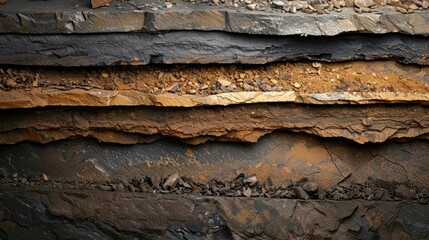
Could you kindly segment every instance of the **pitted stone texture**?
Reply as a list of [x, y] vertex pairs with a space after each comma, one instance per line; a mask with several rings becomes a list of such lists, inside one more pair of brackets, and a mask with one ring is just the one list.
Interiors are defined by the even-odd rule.
[[401, 14], [393, 7], [379, 7], [376, 13], [356, 14], [352, 8], [345, 8], [340, 12], [332, 12], [328, 14], [306, 14], [302, 12], [288, 13], [257, 11], [243, 11], [221, 6], [203, 6], [196, 4], [181, 2], [176, 7], [168, 9], [152, 9], [138, 6], [138, 4], [143, 6], [144, 2], [138, 2], [119, 7], [102, 8], [94, 10], [90, 8], [88, 1], [80, 0], [70, 0], [58, 2], [47, 2], [43, 3], [23, 0], [16, 0], [0, 7], [0, 33], [43, 34], [120, 32], [143, 31], [166, 31], [185, 30], [224, 31], [238, 33], [272, 35], [290, 35], [331, 36], [349, 32], [382, 33], [399, 33], [415, 35], [429, 35], [429, 14], [425, 11], [417, 11], [411, 14]]
[[[429, 38], [418, 36], [409, 36], [396, 34], [382, 35], [372, 35], [354, 34], [331, 37], [267, 36], [238, 34], [218, 32], [178, 31], [180, 32], [167, 32], [150, 34], [146, 33], [120, 33], [73, 35], [28, 35], [6, 34], [0, 35], [0, 64], [64, 66], [98, 66], [121, 65], [146, 65], [151, 63], [172, 64], [201, 64], [218, 63], [265, 64], [271, 62], [286, 61], [309, 60], [332, 62], [354, 60], [395, 60], [399, 62], [409, 64], [429, 65]], [[105, 21], [106, 29], [111, 24]], [[90, 18], [97, 22], [98, 18]]]

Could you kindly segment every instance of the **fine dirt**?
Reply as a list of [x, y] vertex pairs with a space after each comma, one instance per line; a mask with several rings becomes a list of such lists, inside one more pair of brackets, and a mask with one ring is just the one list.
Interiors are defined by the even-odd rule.
[[21, 67], [0, 69], [0, 92], [18, 89], [32, 89], [36, 88], [68, 90], [75, 89], [136, 90], [146, 93], [160, 94], [165, 93], [174, 93], [178, 95], [208, 95], [228, 92], [255, 91], [267, 92], [274, 91], [295, 91], [303, 93], [349, 92], [353, 93], [380, 92], [407, 93], [427, 93], [429, 89], [429, 66], [404, 65], [391, 61], [383, 61], [365, 62], [355, 61], [342, 63], [279, 63], [262, 66], [256, 65], [221, 65], [203, 66], [199, 65], [145, 66], [97, 68], [25, 68]]

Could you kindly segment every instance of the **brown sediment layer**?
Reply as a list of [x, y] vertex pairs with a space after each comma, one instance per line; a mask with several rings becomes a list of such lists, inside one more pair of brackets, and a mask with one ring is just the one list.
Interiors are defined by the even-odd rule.
[[418, 102], [427, 103], [429, 98], [429, 68], [425, 66], [408, 66], [389, 61], [380, 61], [368, 62], [357, 61], [345, 63], [281, 63], [262, 66], [239, 66], [235, 65], [223, 66], [192, 66], [186, 65], [113, 68], [98, 68], [94, 69], [82, 68], [13, 68], [0, 70], [0, 108], [22, 108], [46, 106], [169, 106], [186, 107], [210, 105], [223, 105], [265, 102], [288, 102], [318, 104], [332, 104], [357, 103], [361, 104], [376, 103]]
[[359, 143], [374, 142], [382, 142], [391, 139], [427, 138], [429, 131], [429, 107], [414, 104], [402, 105], [358, 105], [354, 106], [340, 105], [330, 105], [326, 106], [276, 103], [266, 104], [236, 105], [224, 107], [188, 108], [123, 107], [107, 108], [63, 108], [2, 110], [0, 117], [0, 144], [13, 144], [24, 141], [43, 143], [64, 139], [69, 139], [79, 137], [91, 137], [103, 142], [130, 144], [146, 142], [151, 142], [163, 136], [179, 138], [189, 143], [197, 144], [210, 140], [256, 142], [262, 136], [276, 130], [281, 130], [314, 134], [323, 137], [340, 137], [352, 140]]

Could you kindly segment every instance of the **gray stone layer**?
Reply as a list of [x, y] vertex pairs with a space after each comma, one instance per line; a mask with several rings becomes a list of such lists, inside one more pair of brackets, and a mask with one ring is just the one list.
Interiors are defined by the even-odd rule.
[[40, 34], [122, 32], [189, 30], [216, 31], [224, 31], [238, 33], [272, 35], [297, 35], [330, 36], [352, 32], [360, 32], [381, 34], [388, 33], [401, 33], [415, 35], [429, 35], [429, 16], [428, 11], [417, 11], [412, 14], [400, 14], [393, 6], [380, 7], [378, 12], [358, 14], [351, 8], [345, 8], [340, 12], [332, 12], [328, 14], [306, 14], [302, 12], [293, 13], [281, 13], [277, 11], [250, 11], [242, 7], [234, 8], [230, 6], [211, 6], [207, 4], [192, 4], [188, 2], [177, 1], [172, 9], [165, 9], [163, 3], [155, 3], [150, 7], [144, 7], [144, 1], [140, 0], [120, 2], [115, 2], [108, 8], [91, 9], [87, 0], [43, 1], [14, 0], [0, 6], [0, 33]]
[[152, 34], [146, 33], [121, 33], [73, 35], [32, 35], [6, 34], [0, 35], [0, 64], [66, 66], [144, 65], [151, 63], [178, 64], [236, 63], [249, 64], [264, 64], [270, 62], [299, 60], [332, 61], [391, 59], [406, 63], [429, 65], [429, 38], [396, 34], [379, 35], [361, 34], [352, 34], [329, 37], [272, 36], [237, 34], [221, 32], [178, 31]]

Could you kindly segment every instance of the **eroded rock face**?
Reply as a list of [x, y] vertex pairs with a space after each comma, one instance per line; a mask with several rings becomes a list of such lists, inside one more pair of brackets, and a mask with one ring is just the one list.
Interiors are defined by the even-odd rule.
[[415, 203], [395, 202], [373, 202], [358, 200], [337, 202], [333, 201], [314, 201], [279, 199], [242, 199], [238, 198], [200, 197], [130, 193], [82, 191], [29, 190], [4, 188], [0, 196], [0, 210], [3, 216], [0, 222], [0, 236], [13, 239], [21, 237], [52, 239], [59, 235], [64, 237], [101, 239], [120, 238], [138, 238], [149, 239], [162, 238], [177, 239], [195, 237], [210, 239], [245, 239], [255, 237], [262, 239], [286, 239], [291, 237], [304, 238], [357, 238], [368, 239], [376, 237], [388, 239], [399, 236], [415, 239], [427, 239], [429, 207]]
[[196, 144], [209, 140], [232, 141], [257, 142], [260, 137], [276, 130], [311, 133], [322, 137], [339, 137], [349, 139], [359, 143], [375, 142], [383, 142], [390, 139], [419, 138], [427, 138], [429, 131], [429, 121], [428, 108], [423, 105], [375, 105], [341, 106], [335, 105], [321, 106], [280, 103], [237, 105], [225, 107], [187, 108], [127, 107], [103, 108], [54, 108], [42, 109], [2, 110], [0, 116], [0, 144], [13, 144], [24, 141], [46, 143], [58, 140], [85, 137], [95, 138], [102, 142], [129, 144], [151, 142], [161, 137], [173, 137], [181, 139], [189, 143]]

